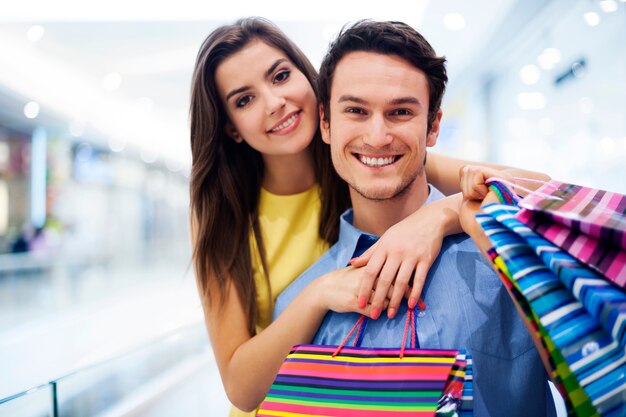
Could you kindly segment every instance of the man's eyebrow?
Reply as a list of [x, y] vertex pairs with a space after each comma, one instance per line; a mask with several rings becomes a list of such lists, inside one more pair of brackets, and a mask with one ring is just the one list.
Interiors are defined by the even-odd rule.
[[364, 105], [368, 103], [367, 101], [361, 98], [355, 96], [349, 95], [343, 95], [338, 99], [338, 103], [347, 102], [353, 102]]
[[[390, 101], [389, 104], [394, 105], [412, 104], [420, 106], [422, 105], [421, 101], [415, 97], [409, 96], [405, 97], [396, 98]], [[348, 95], [342, 95], [338, 100], [339, 103], [344, 102], [352, 102], [364, 105], [369, 104], [366, 100], [356, 96]]]
[[415, 97], [409, 96], [405, 97], [402, 97], [391, 100], [390, 103], [392, 105], [413, 104], [420, 106], [422, 105], [421, 101]]

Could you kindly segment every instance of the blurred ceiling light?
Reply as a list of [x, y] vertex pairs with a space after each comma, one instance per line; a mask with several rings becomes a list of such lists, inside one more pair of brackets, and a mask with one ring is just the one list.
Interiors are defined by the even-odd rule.
[[537, 59], [539, 65], [542, 69], [547, 70], [552, 69], [556, 63], [560, 62], [561, 58], [561, 52], [556, 48], [549, 47], [551, 48], [545, 48], [542, 52]]
[[85, 123], [79, 120], [75, 120], [70, 123], [69, 127], [69, 131], [71, 135], [75, 137], [79, 137], [83, 135], [84, 133], [85, 127]]
[[520, 70], [519, 74], [522, 82], [527, 85], [533, 85], [537, 83], [541, 77], [541, 73], [539, 69], [536, 65], [530, 64], [525, 66]]
[[92, 158], [94, 154], [94, 149], [89, 143], [83, 142], [77, 146], [76, 151], [76, 159], [81, 162], [84, 163], [88, 163]]
[[597, 26], [600, 22], [600, 16], [595, 12], [588, 12], [584, 14], [584, 19], [587, 24], [592, 27]]
[[559, 50], [556, 48], [550, 47], [552, 48], [546, 48], [543, 50], [543, 54], [547, 56], [553, 63], [557, 64], [556, 63], [560, 62], [561, 58], [561, 54]]
[[24, 114], [27, 118], [32, 119], [36, 118], [39, 114], [40, 110], [40, 104], [36, 102], [32, 101], [27, 103], [24, 107]]
[[546, 104], [546, 99], [543, 93], [537, 92], [532, 92], [528, 93], [522, 93], [518, 94], [517, 100], [518, 104], [522, 110], [536, 110], [543, 109]]
[[168, 170], [175, 173], [180, 171], [182, 168], [182, 164], [179, 163], [179, 162], [168, 159], [166, 162], [166, 166]]
[[453, 31], [457, 31], [461, 30], [465, 28], [466, 23], [465, 19], [463, 15], [459, 13], [450, 13], [445, 15], [443, 19], [444, 26], [448, 29]]
[[156, 161], [158, 156], [159, 155], [155, 152], [150, 150], [143, 149], [140, 153], [140, 157], [144, 163], [152, 163]]
[[613, 0], [601, 0], [600, 2], [599, 0], [599, 5], [603, 12], [608, 13], [614, 12], [618, 10], [618, 5], [617, 1]]
[[108, 141], [108, 145], [111, 150], [112, 151], [117, 153], [121, 152], [125, 149], [127, 144], [125, 140], [121, 138], [117, 137], [110, 137]]
[[44, 27], [40, 25], [34, 25], [29, 28], [26, 36], [29, 41], [34, 43], [35, 42], [39, 41], [43, 36], [45, 31]]
[[575, 61], [571, 66], [571, 70], [573, 75], [577, 78], [582, 78], [586, 73], [586, 66], [584, 62], [585, 61]]
[[106, 90], [110, 91], [114, 91], [118, 89], [121, 85], [122, 79], [120, 74], [116, 72], [113, 72], [106, 75], [103, 80], [103, 86]]

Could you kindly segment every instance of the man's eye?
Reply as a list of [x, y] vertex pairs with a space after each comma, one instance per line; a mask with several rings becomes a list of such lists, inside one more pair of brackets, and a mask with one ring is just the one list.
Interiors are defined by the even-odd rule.
[[239, 108], [246, 106], [251, 100], [251, 96], [247, 95], [240, 98], [236, 101], [236, 107]]
[[392, 113], [399, 116], [403, 116], [410, 115], [412, 114], [410, 110], [406, 109], [399, 109], [395, 111]]
[[346, 109], [347, 114], [348, 113], [359, 114], [363, 114], [364, 112], [362, 109], [353, 107], [350, 107]]
[[274, 81], [275, 83], [279, 83], [284, 81], [288, 79], [290, 76], [290, 71], [286, 70], [283, 70], [276, 74]]

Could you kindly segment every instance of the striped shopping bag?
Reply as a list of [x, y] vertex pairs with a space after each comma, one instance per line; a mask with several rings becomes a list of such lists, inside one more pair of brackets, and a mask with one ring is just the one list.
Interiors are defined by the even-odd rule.
[[[345, 341], [340, 346], [296, 345], [287, 356], [257, 415], [286, 417], [305, 416], [348, 417], [471, 416], [472, 389], [471, 358], [462, 350], [436, 350], [405, 348], [407, 330], [401, 349], [389, 348], [380, 349], [344, 346]], [[346, 339], [358, 328], [355, 345], [366, 318], [361, 317]], [[411, 309], [407, 315], [407, 327], [415, 329], [413, 312]]]
[[490, 187], [504, 204], [493, 204], [482, 207], [484, 212], [476, 217], [494, 247], [487, 253], [516, 303], [522, 312], [551, 378], [563, 395], [570, 415], [581, 416], [626, 416], [626, 294], [623, 289], [606, 280], [603, 276], [558, 247], [518, 220], [520, 209], [515, 204], [518, 198], [500, 183], [491, 183]]
[[626, 287], [626, 195], [552, 180], [544, 184], [537, 190], [520, 201], [519, 206], [523, 209], [515, 216], [523, 223], [529, 226], [537, 233], [589, 266], [594, 268], [608, 278], [622, 287]]

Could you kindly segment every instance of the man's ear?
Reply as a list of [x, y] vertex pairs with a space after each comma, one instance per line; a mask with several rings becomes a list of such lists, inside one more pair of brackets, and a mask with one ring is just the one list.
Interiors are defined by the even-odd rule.
[[436, 117], [433, 121], [431, 128], [427, 136], [426, 146], [431, 147], [435, 145], [437, 141], [440, 130], [440, 124], [442, 116], [442, 110], [440, 109], [437, 113]]
[[322, 139], [325, 143], [330, 144], [330, 127], [329, 120], [325, 118], [325, 114], [324, 107], [321, 103], [319, 106], [319, 112], [320, 128]]
[[243, 140], [243, 138], [239, 133], [231, 122], [227, 122], [225, 126], [225, 133], [232, 139], [237, 143], [241, 143]]

